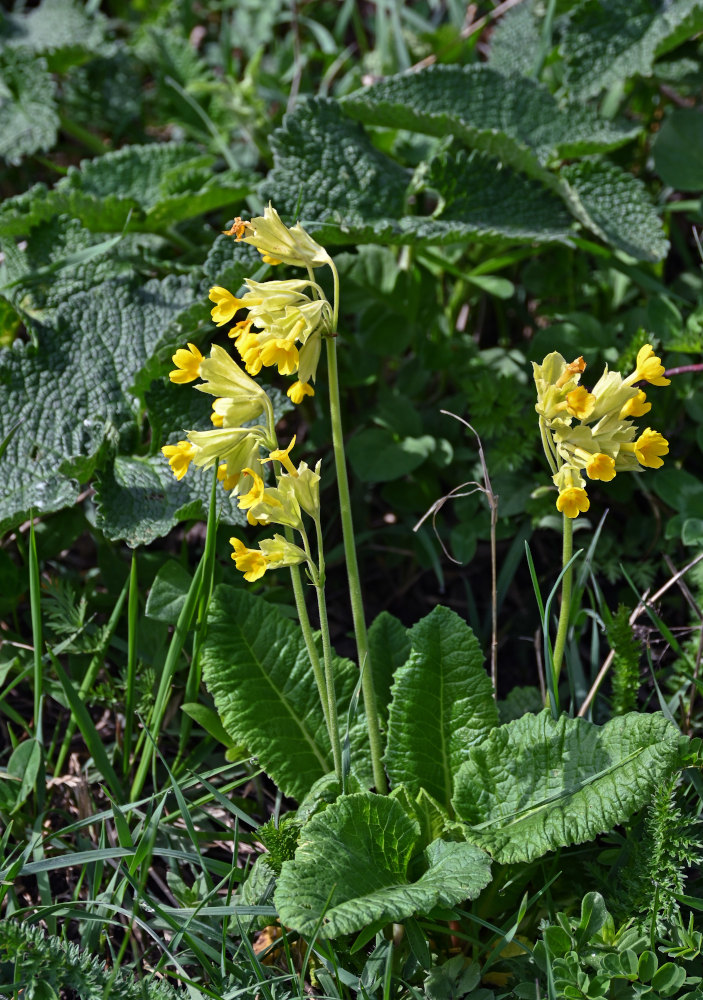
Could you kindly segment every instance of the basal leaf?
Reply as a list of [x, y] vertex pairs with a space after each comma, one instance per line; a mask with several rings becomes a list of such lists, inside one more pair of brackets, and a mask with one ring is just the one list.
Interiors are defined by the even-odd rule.
[[477, 896], [490, 880], [490, 861], [486, 854], [467, 842], [453, 843], [436, 840], [423, 852], [419, 851], [420, 825], [409, 817], [396, 799], [360, 793], [341, 797], [323, 812], [313, 817], [303, 829], [294, 860], [285, 862], [275, 891], [274, 900], [283, 924], [309, 937], [322, 916], [321, 937], [330, 938], [357, 931], [376, 922], [399, 921], [416, 913], [427, 913], [436, 905], [449, 906]]
[[703, 29], [703, 2], [699, 0], [674, 0], [664, 3], [647, 0], [609, 0], [608, 4], [597, 0], [584, 0], [561, 23], [563, 33], [560, 48], [566, 67], [566, 83], [569, 90], [583, 98], [591, 97], [619, 82], [635, 76], [651, 76], [656, 58]]
[[0, 157], [12, 164], [19, 164], [23, 157], [36, 152], [49, 150], [56, 142], [59, 121], [55, 96], [55, 86], [44, 59], [34, 55], [29, 49], [0, 47]]
[[[82, 53], [97, 52], [105, 46], [104, 35], [105, 18], [100, 12], [89, 14], [85, 6], [74, 0], [43, 0], [36, 8], [25, 11], [18, 11], [4, 15], [0, 30], [0, 35], [6, 46], [25, 46], [34, 52], [52, 55], [52, 69], [61, 69], [80, 58]], [[56, 61], [56, 54], [63, 49], [63, 60]]]
[[393, 685], [385, 763], [392, 785], [405, 784], [414, 795], [423, 789], [446, 808], [450, 808], [456, 773], [469, 755], [471, 747], [498, 725], [498, 715], [490, 680], [483, 667], [483, 656], [478, 641], [470, 628], [456, 613], [439, 605], [408, 632], [411, 648], [409, 660], [396, 671]]
[[[317, 690], [300, 628], [272, 605], [246, 591], [219, 585], [215, 591], [210, 606], [207, 637], [203, 649], [203, 676], [225, 728], [235, 742], [247, 746], [285, 795], [301, 800], [317, 780], [333, 770], [331, 750]], [[335, 657], [334, 664], [336, 678], [339, 716], [345, 718], [359, 672], [350, 661]], [[361, 727], [357, 726], [353, 739], [352, 766], [356, 773], [370, 778], [367, 752]]]
[[526, 77], [506, 77], [486, 65], [458, 66], [437, 64], [423, 70], [395, 75], [348, 96], [342, 100], [343, 111], [366, 124], [417, 131], [440, 136], [452, 136], [552, 185], [554, 177], [544, 168], [554, 157], [582, 155], [616, 149], [635, 135], [637, 130], [628, 124], [616, 125], [599, 118], [583, 105], [560, 105], [546, 87]]
[[665, 120], [655, 139], [653, 150], [655, 168], [665, 184], [669, 185], [680, 191], [703, 191], [703, 115], [698, 109], [675, 109]]
[[483, 742], [472, 747], [457, 776], [453, 803], [458, 817], [468, 824], [467, 836], [502, 863], [529, 861], [561, 846], [584, 842], [624, 821], [648, 802], [657, 787], [671, 775], [679, 764], [681, 734], [659, 714], [630, 713], [613, 719], [601, 727], [582, 719], [562, 717], [555, 721], [546, 710], [537, 716], [528, 715], [493, 730]]
[[613, 164], [605, 162], [585, 161], [564, 167], [560, 176], [567, 200], [575, 215], [586, 226], [609, 244], [638, 259], [652, 261], [663, 259], [667, 254], [669, 245], [660, 219], [641, 181]]
[[369, 653], [379, 716], [385, 725], [391, 698], [391, 686], [396, 669], [406, 662], [410, 651], [410, 642], [407, 630], [400, 621], [387, 611], [383, 611], [375, 618], [368, 631]]

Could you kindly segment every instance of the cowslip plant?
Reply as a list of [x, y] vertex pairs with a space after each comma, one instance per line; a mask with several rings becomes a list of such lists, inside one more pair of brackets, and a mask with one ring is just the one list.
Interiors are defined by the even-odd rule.
[[558, 706], [558, 681], [564, 653], [570, 613], [573, 555], [573, 521], [591, 508], [586, 490], [587, 480], [609, 482], [620, 472], [639, 472], [643, 468], [660, 468], [668, 451], [668, 442], [659, 432], [647, 427], [640, 435], [633, 419], [643, 416], [651, 410], [646, 394], [636, 383], [643, 382], [658, 386], [670, 385], [663, 365], [650, 344], [645, 344], [638, 352], [635, 369], [626, 377], [607, 368], [591, 391], [579, 383], [587, 365], [582, 356], [569, 363], [557, 351], [547, 355], [540, 365], [532, 363], [537, 395], [536, 409], [543, 448], [558, 492], [556, 507], [562, 515], [563, 528], [561, 609], [552, 659], [552, 689], [548, 695], [555, 711]]
[[[234, 494], [249, 523], [283, 529], [254, 548], [232, 538], [234, 564], [251, 583], [277, 567], [290, 567], [299, 619], [298, 626], [270, 604], [244, 590], [219, 585], [212, 595], [202, 649], [203, 676], [230, 739], [245, 747], [299, 809], [285, 820], [286, 838], [277, 838], [271, 865], [256, 863], [239, 899], [252, 905], [275, 879], [274, 901], [282, 922], [310, 940], [360, 932], [366, 942], [383, 926], [421, 913], [445, 915], [461, 902], [476, 898], [491, 880], [491, 865], [531, 861], [554, 849], [589, 839], [623, 821], [648, 802], [658, 784], [681, 766], [681, 735], [660, 715], [626, 714], [602, 727], [545, 711], [500, 726], [494, 693], [475, 634], [458, 615], [441, 605], [410, 629], [385, 612], [366, 631], [356, 557], [341, 427], [336, 360], [340, 285], [333, 259], [298, 225], [287, 227], [270, 205], [261, 219], [235, 220], [229, 234], [256, 246], [266, 263], [307, 268], [308, 278], [247, 282], [241, 297], [218, 285], [211, 289], [212, 319], [218, 327], [227, 326], [243, 367], [218, 345], [206, 357], [192, 344], [176, 352], [171, 379], [214, 396], [211, 430], [188, 430], [183, 440], [163, 450], [176, 477], [185, 476], [190, 465], [217, 469], [222, 488]], [[281, 375], [296, 378], [287, 392], [295, 403], [312, 394], [325, 342], [332, 431], [359, 670], [332, 650], [327, 622], [319, 468], [292, 461], [295, 438], [283, 446], [278, 440], [271, 401], [255, 379], [263, 366], [275, 366]], [[577, 374], [562, 361], [544, 367], [544, 439], [565, 428], [552, 453], [580, 475], [569, 416], [559, 404], [577, 388]], [[317, 593], [321, 636], [313, 635], [304, 600], [301, 567]], [[613, 388], [608, 382], [602, 417], [639, 395], [629, 384]], [[331, 303], [313, 277], [316, 267], [330, 267], [334, 289]], [[588, 428], [599, 397], [594, 389], [592, 406], [579, 392], [580, 426]], [[273, 467], [274, 484], [266, 484], [264, 469]], [[360, 685], [364, 691], [363, 707], [355, 708]], [[629, 444], [629, 427], [618, 440]]]

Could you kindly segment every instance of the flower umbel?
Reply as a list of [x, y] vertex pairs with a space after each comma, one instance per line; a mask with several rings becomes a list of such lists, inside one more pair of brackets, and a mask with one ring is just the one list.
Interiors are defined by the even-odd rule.
[[238, 218], [228, 234], [252, 245], [263, 255], [265, 262], [273, 264], [282, 263], [304, 267], [317, 267], [330, 263], [330, 257], [326, 250], [319, 244], [298, 224], [292, 227], [286, 227], [270, 203], [264, 211], [264, 217], [256, 217], [247, 223]]
[[582, 357], [568, 364], [557, 352], [548, 355], [540, 365], [533, 364], [538, 399], [537, 406], [544, 449], [559, 491], [556, 506], [570, 520], [590, 509], [582, 471], [592, 480], [610, 482], [618, 472], [662, 467], [662, 456], [668, 454], [668, 442], [660, 433], [649, 428], [639, 435], [633, 419], [650, 411], [651, 404], [636, 383], [643, 380], [655, 385], [667, 385], [671, 382], [664, 377], [665, 368], [649, 343], [638, 351], [635, 370], [625, 378], [617, 372], [606, 370], [591, 391], [578, 383], [586, 366]]

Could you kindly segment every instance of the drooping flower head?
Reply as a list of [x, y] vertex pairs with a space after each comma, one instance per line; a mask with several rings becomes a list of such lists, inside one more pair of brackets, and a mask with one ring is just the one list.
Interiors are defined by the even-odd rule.
[[640, 471], [643, 467], [658, 468], [663, 464], [662, 457], [668, 453], [668, 442], [660, 433], [648, 427], [640, 436], [632, 419], [644, 415], [652, 408], [645, 395], [635, 384], [643, 380], [655, 385], [667, 385], [671, 382], [664, 377], [664, 366], [647, 343], [638, 352], [635, 370], [624, 379], [620, 373], [606, 369], [591, 391], [578, 383], [586, 366], [582, 357], [568, 364], [557, 351], [547, 356], [541, 365], [533, 364], [538, 401], [536, 405], [546, 455], [552, 469], [554, 482], [558, 489], [557, 509], [568, 518], [575, 518], [590, 507], [583, 473], [591, 480], [610, 482], [621, 471]]

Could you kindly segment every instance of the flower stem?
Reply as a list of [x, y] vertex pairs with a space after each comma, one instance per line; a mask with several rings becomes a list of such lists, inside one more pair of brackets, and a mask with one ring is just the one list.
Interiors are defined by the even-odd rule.
[[324, 668], [328, 701], [327, 712], [336, 775], [341, 785], [342, 777], [341, 747], [339, 734], [332, 653], [326, 604], [324, 590], [324, 586], [318, 578], [315, 583], [317, 594], [323, 649]]
[[[558, 684], [567, 636], [570, 613], [573, 567], [569, 566], [562, 577], [561, 600], [561, 605], [557, 632], [554, 649], [552, 671], [554, 696], [558, 704]], [[562, 567], [566, 567], [572, 558], [573, 542], [573, 519], [563, 515], [563, 534]], [[558, 706], [552, 706], [554, 710]]]
[[[370, 661], [361, 587], [357, 560], [343, 437], [335, 336], [327, 336], [326, 341], [331, 425], [340, 507], [347, 575], [359, 664], [362, 674], [362, 687], [375, 786], [378, 793], [387, 794], [387, 783], [382, 764], [382, 748], [371, 662]], [[338, 312], [338, 289], [339, 281], [336, 269], [332, 266], [334, 282], [334, 333]]]
[[[290, 572], [298, 618], [316, 683], [331, 744], [334, 746], [333, 730], [330, 725], [328, 705], [328, 695], [325, 677], [314, 642], [312, 630], [306, 606], [303, 586], [298, 565], [291, 565]], [[292, 531], [286, 528], [286, 535], [288, 542], [293, 540]], [[287, 538], [290, 531], [291, 538]]]

